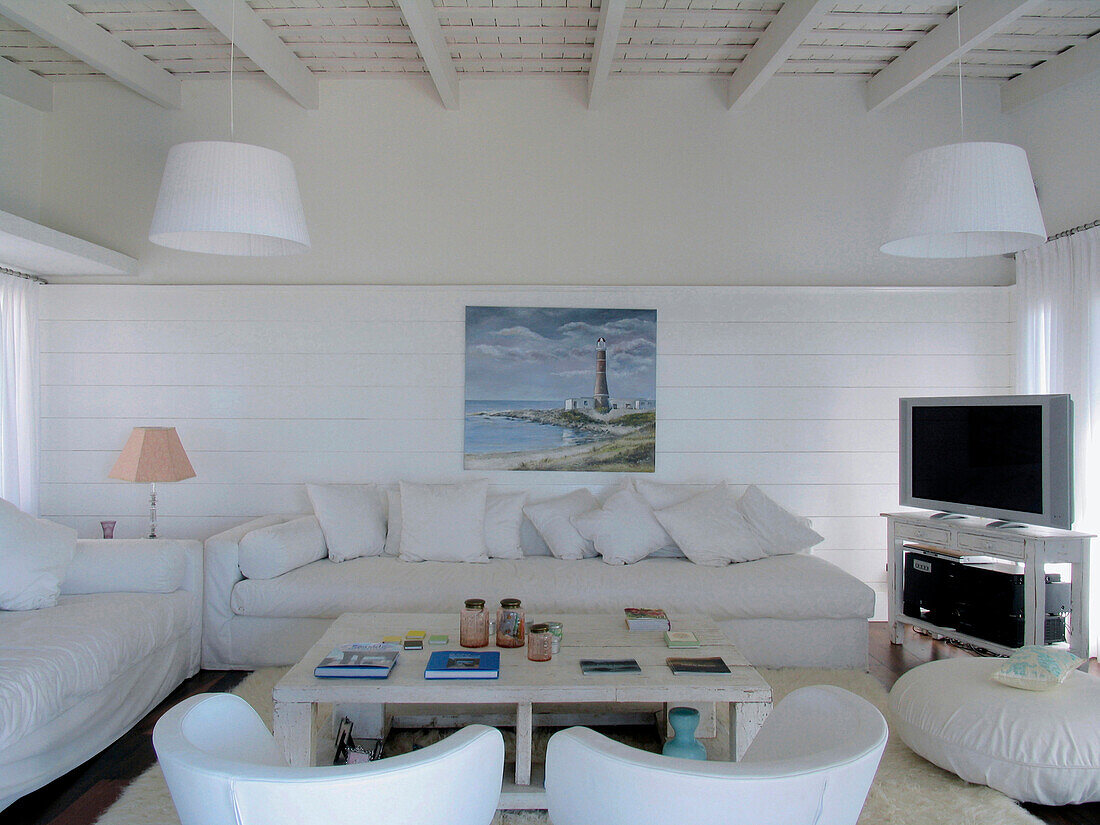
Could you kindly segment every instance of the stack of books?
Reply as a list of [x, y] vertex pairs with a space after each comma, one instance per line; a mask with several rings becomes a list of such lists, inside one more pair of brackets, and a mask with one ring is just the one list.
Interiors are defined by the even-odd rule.
[[627, 626], [630, 631], [666, 631], [671, 629], [669, 620], [665, 612], [658, 608], [641, 608], [629, 607], [624, 610]]
[[321, 678], [386, 678], [398, 659], [398, 645], [388, 643], [352, 643], [336, 648], [315, 667], [314, 676]]

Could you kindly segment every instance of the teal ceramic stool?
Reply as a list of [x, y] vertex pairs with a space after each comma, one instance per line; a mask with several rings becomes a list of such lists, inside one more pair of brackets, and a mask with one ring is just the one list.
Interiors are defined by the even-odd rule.
[[668, 714], [669, 722], [674, 732], [674, 736], [664, 744], [662, 752], [664, 756], [702, 760], [707, 760], [706, 748], [694, 737], [699, 721], [699, 711], [693, 708], [681, 707], [676, 707], [669, 710]]

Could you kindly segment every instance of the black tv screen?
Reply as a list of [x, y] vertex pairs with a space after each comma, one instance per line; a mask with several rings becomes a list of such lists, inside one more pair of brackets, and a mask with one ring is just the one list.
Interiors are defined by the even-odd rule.
[[912, 494], [918, 498], [955, 502], [979, 507], [1033, 513], [1042, 513], [1042, 407], [1036, 404], [995, 407], [953, 406], [917, 407], [912, 410]]
[[900, 399], [900, 504], [995, 519], [1069, 529], [1073, 520], [1072, 402], [1068, 395], [1021, 395]]

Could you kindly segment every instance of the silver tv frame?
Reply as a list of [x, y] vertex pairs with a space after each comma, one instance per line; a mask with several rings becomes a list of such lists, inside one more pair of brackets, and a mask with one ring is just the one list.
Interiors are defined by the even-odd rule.
[[[1018, 523], [1070, 530], [1074, 519], [1073, 452], [1073, 405], [1069, 394], [1027, 395], [942, 397], [912, 397], [899, 399], [900, 459], [899, 492], [901, 505]], [[912, 491], [912, 410], [916, 407], [951, 406], [1016, 406], [1039, 405], [1042, 411], [1042, 513], [1035, 513], [915, 497]]]

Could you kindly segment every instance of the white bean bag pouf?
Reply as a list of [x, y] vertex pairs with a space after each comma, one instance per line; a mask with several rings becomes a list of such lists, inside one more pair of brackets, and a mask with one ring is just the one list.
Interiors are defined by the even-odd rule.
[[926, 663], [902, 675], [891, 691], [889, 701], [895, 731], [916, 754], [972, 783], [988, 785], [1015, 799], [1049, 805], [1075, 804], [1100, 800], [1100, 679], [1074, 670], [1062, 685], [1047, 691], [1022, 690], [994, 682], [990, 677], [1006, 660], [991, 658], [961, 658]]

